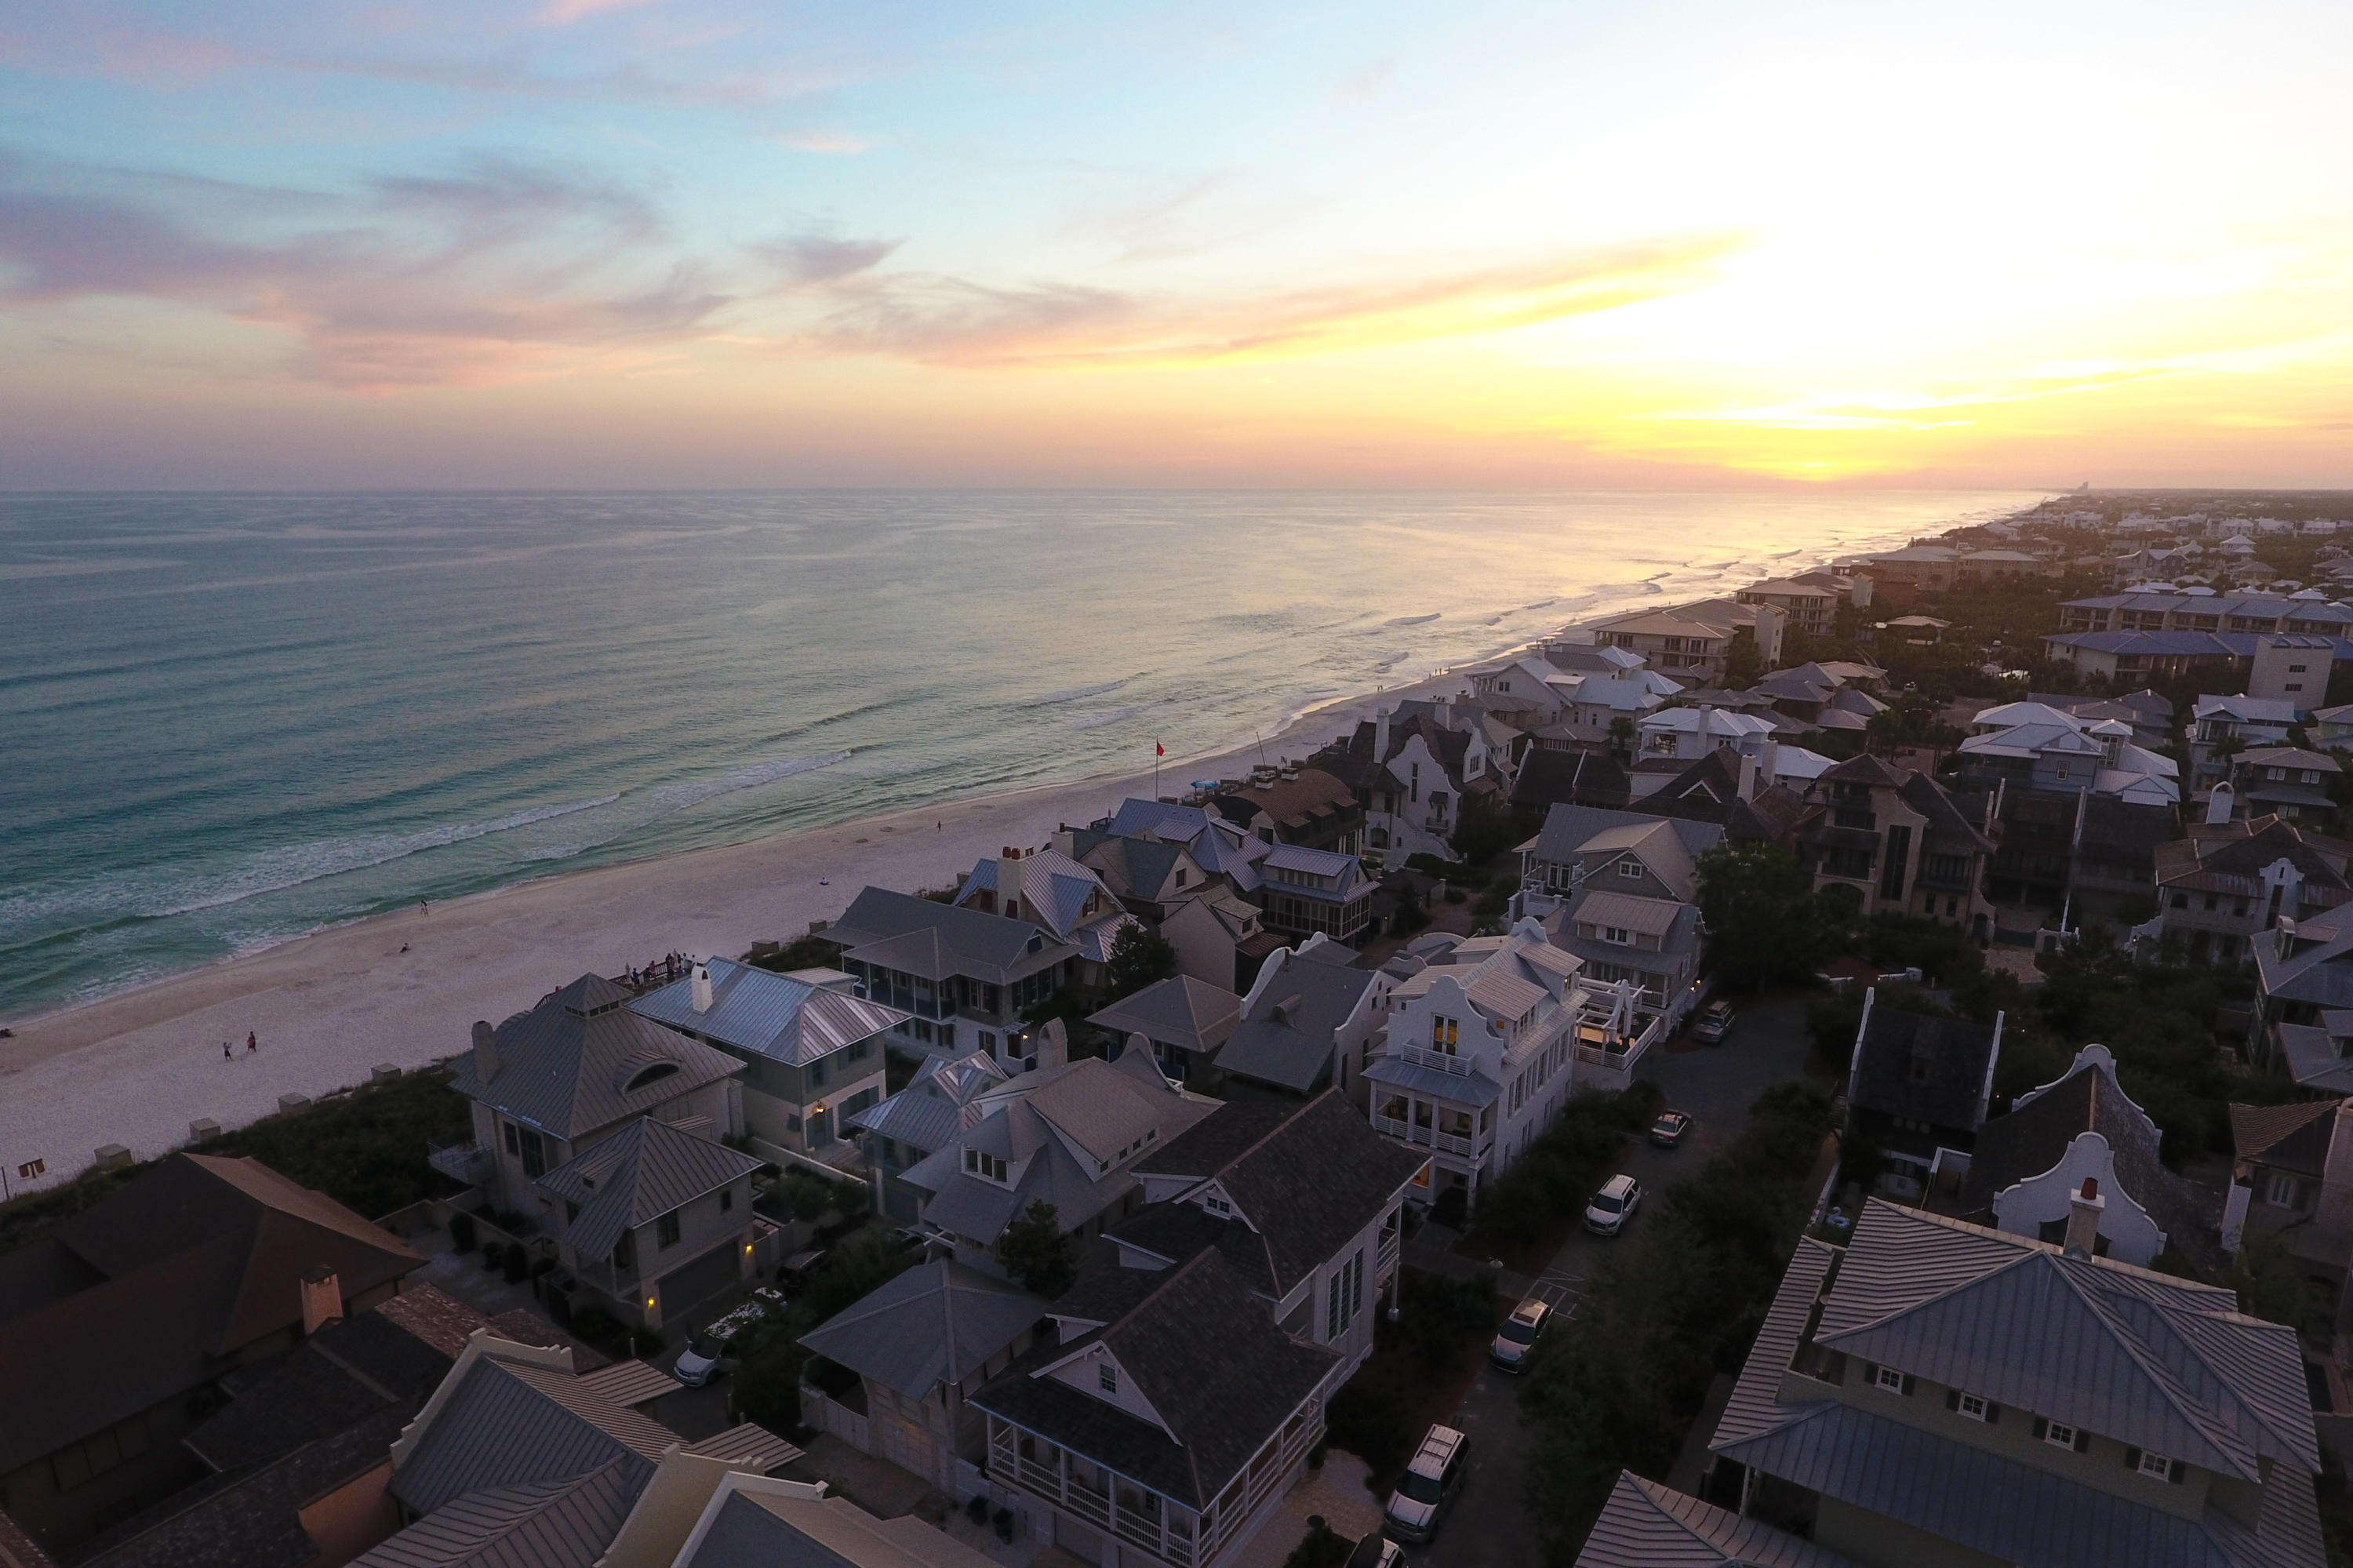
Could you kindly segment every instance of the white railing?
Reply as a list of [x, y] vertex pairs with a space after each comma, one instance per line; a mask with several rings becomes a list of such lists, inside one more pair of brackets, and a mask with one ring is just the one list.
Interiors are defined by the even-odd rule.
[[1406, 1143], [1466, 1157], [1476, 1155], [1492, 1139], [1492, 1134], [1481, 1139], [1440, 1132], [1430, 1127], [1409, 1124], [1401, 1119], [1376, 1114], [1371, 1120], [1375, 1130]]
[[1454, 1075], [1469, 1076], [1473, 1069], [1473, 1063], [1461, 1055], [1435, 1051], [1425, 1047], [1407, 1044], [1396, 1047], [1399, 1059], [1408, 1064], [1430, 1068]]

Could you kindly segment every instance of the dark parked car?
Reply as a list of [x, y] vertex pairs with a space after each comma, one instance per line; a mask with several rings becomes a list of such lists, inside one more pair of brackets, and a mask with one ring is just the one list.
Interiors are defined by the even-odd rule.
[[1693, 1038], [1700, 1044], [1721, 1044], [1730, 1033], [1735, 1021], [1735, 1012], [1729, 1001], [1719, 1001], [1711, 1003], [1703, 1011], [1693, 1031]]

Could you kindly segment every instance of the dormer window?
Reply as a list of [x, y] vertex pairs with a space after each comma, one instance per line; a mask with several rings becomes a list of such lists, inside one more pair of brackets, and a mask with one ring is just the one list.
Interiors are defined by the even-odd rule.
[[1639, 861], [1630, 859], [1620, 861], [1619, 864], [1619, 874], [1624, 879], [1639, 879], [1642, 874], [1644, 869]]
[[999, 1184], [1005, 1183], [1008, 1179], [1007, 1162], [1004, 1158], [967, 1148], [964, 1152], [964, 1169], [967, 1172]]
[[1117, 1367], [1107, 1361], [1098, 1367], [1098, 1382], [1100, 1390], [1104, 1393], [1115, 1395], [1120, 1392]]
[[1213, 1194], [1204, 1197], [1203, 1206], [1207, 1212], [1223, 1217], [1231, 1217], [1232, 1208], [1230, 1202], [1223, 1197]]
[[624, 1093], [634, 1093], [679, 1072], [679, 1064], [672, 1062], [662, 1062], [650, 1065], [639, 1070], [628, 1080], [624, 1087]]

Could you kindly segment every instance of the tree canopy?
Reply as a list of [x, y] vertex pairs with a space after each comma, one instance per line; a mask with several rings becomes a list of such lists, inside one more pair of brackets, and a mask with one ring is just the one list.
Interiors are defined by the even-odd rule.
[[1753, 991], [1807, 980], [1836, 948], [1852, 921], [1852, 911], [1834, 894], [1816, 894], [1810, 876], [1788, 852], [1772, 844], [1725, 842], [1698, 856], [1698, 901], [1704, 923], [1702, 970], [1733, 991]]
[[1108, 991], [1105, 1001], [1116, 1001], [1178, 972], [1178, 957], [1172, 944], [1135, 922], [1123, 927], [1113, 940], [1106, 963]]
[[1080, 1254], [1078, 1240], [1062, 1230], [1054, 1204], [1034, 1200], [1028, 1209], [1007, 1227], [995, 1245], [997, 1258], [1024, 1288], [1050, 1300], [1067, 1291], [1075, 1279]]

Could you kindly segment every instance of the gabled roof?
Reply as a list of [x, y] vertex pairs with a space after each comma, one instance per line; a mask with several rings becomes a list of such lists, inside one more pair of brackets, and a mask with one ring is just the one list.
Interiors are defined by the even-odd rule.
[[582, 1475], [548, 1480], [488, 1488], [462, 1494], [357, 1559], [354, 1568], [578, 1568], [597, 1560], [618, 1534], [647, 1479], [624, 1460], [615, 1459]]
[[1604, 799], [1623, 801], [1631, 790], [1623, 768], [1608, 754], [1586, 749], [1558, 750], [1540, 747], [1525, 753], [1514, 779], [1511, 799], [1515, 807], [1533, 809], [1584, 800]]
[[[1990, 1026], [1905, 1012], [1891, 1006], [1873, 1005], [1862, 1028], [1852, 1101], [1856, 1107], [1941, 1128], [1975, 1131], [1983, 1120], [1986, 1089], [1998, 1044], [1996, 1031]], [[1922, 1065], [1926, 1076], [1915, 1076], [1915, 1063]]]
[[1032, 923], [871, 886], [864, 889], [823, 936], [845, 948], [849, 957], [936, 979], [961, 974], [999, 984], [1056, 964], [1072, 954], [1069, 945], [1049, 941]]
[[640, 1016], [629, 1009], [630, 992], [592, 973], [547, 996], [534, 1008], [509, 1018], [494, 1031], [499, 1067], [486, 1083], [471, 1049], [456, 1058], [453, 1086], [460, 1094], [559, 1139], [572, 1140], [743, 1071], [741, 1062]]
[[684, 978], [631, 1001], [628, 1007], [640, 1016], [754, 1054], [794, 1065], [807, 1065], [854, 1043], [889, 1031], [910, 1015], [895, 1008], [723, 959], [706, 959], [713, 1002], [709, 1012], [697, 1012], [693, 1006], [693, 980]]
[[1353, 967], [1354, 953], [1342, 945], [1327, 941], [1271, 955], [1245, 1003], [1244, 1017], [1219, 1054], [1219, 1067], [1226, 1075], [1304, 1094], [1331, 1072], [1335, 1033], [1355, 1012], [1378, 976], [1372, 970]]
[[1759, 1521], [1706, 1503], [1623, 1469], [1576, 1561], [1575, 1568], [1859, 1568], [1853, 1561]]
[[[1086, 906], [1091, 895], [1100, 895], [1094, 914], [1095, 917], [1119, 915], [1119, 906], [1094, 870], [1056, 851], [1043, 850], [1027, 853], [1018, 862], [1023, 921], [1043, 927], [1057, 940], [1074, 941], [1082, 921], [1090, 920]], [[1012, 895], [1016, 890], [998, 887], [1001, 863], [994, 857], [978, 861], [956, 895], [956, 906], [966, 906], [980, 891]]]
[[1279, 829], [1307, 831], [1323, 821], [1356, 810], [1356, 794], [1345, 781], [1320, 768], [1309, 767], [1298, 769], [1293, 777], [1253, 782], [1240, 789], [1221, 793], [1213, 802], [1219, 810], [1246, 824], [1259, 814], [1263, 814]]
[[[1341, 1361], [1339, 1352], [1287, 1336], [1251, 1296], [1246, 1281], [1213, 1249], [1159, 1275], [1151, 1290], [1113, 1322], [1030, 1355], [973, 1398], [972, 1404], [1196, 1510], [1206, 1508], [1286, 1421], [1317, 1393]], [[1166, 1429], [1042, 1372], [1094, 1343], [1103, 1344], [1166, 1425]]]
[[1537, 860], [1562, 864], [1577, 859], [1584, 845], [1598, 835], [1615, 828], [1643, 829], [1662, 821], [1670, 827], [1689, 859], [1722, 842], [1724, 829], [1714, 823], [1634, 810], [1615, 810], [1575, 805], [1553, 805], [1533, 847]]
[[1694, 906], [1668, 900], [1618, 893], [1605, 888], [1588, 886], [1579, 891], [1563, 914], [1563, 928], [1587, 923], [1621, 929], [1665, 940], [1678, 934], [1678, 926], [1684, 927], [1686, 935], [1695, 933], [1697, 912]]
[[[1231, 1107], [1137, 1163], [1138, 1172], [1191, 1177], [1196, 1184], [1168, 1202], [1148, 1205], [1113, 1232], [1115, 1238], [1175, 1263], [1206, 1244], [1216, 1245], [1254, 1286], [1279, 1301], [1391, 1206], [1429, 1160], [1375, 1133], [1360, 1110], [1338, 1089], [1329, 1089], [1302, 1107], [1261, 1102]], [[1238, 1211], [1230, 1220], [1217, 1218], [1185, 1201], [1186, 1193], [1214, 1181]], [[1237, 1149], [1235, 1134], [1246, 1129], [1257, 1135]]]
[[1213, 1053], [1228, 1040], [1240, 1022], [1241, 997], [1191, 976], [1180, 975], [1157, 981], [1089, 1016], [1087, 1022], [1124, 1038], [1137, 1033], [1153, 1041], [1197, 1052]]
[[1996, 1196], [2014, 1183], [2054, 1170], [2073, 1140], [2086, 1132], [2097, 1133], [2107, 1143], [2122, 1189], [2175, 1240], [2185, 1241], [2202, 1207], [2194, 1191], [2159, 1160], [2160, 1134], [2153, 1121], [2120, 1087], [2110, 1054], [2101, 1046], [2085, 1046], [2060, 1080], [2021, 1096], [2010, 1113], [1987, 1120], [1978, 1131], [1961, 1199], [1964, 1213], [1989, 1211]]
[[2326, 1099], [2275, 1106], [2253, 1106], [2232, 1103], [2229, 1107], [2236, 1157], [2320, 1179], [2326, 1173], [2327, 1157], [2342, 1100]]
[[458, 1383], [438, 1393], [396, 1454], [390, 1491], [418, 1514], [430, 1514], [470, 1493], [577, 1479], [616, 1464], [633, 1496], [649, 1478], [665, 1448], [680, 1439], [659, 1422], [598, 1396], [584, 1379], [563, 1368], [501, 1357], [493, 1342], [450, 1374]]
[[640, 1117], [624, 1128], [602, 1139], [542, 1177], [536, 1185], [558, 1198], [579, 1206], [579, 1214], [569, 1222], [565, 1232], [582, 1258], [606, 1258], [624, 1234], [762, 1169], [761, 1160], [649, 1117]]
[[913, 1399], [921, 1399], [942, 1383], [956, 1383], [981, 1369], [1043, 1318], [1049, 1304], [1013, 1284], [944, 1258], [908, 1268], [800, 1339], [811, 1351]]
[[977, 1049], [960, 1057], [926, 1056], [907, 1087], [852, 1118], [852, 1126], [911, 1144], [927, 1153], [949, 1142], [964, 1124], [964, 1110], [987, 1092], [1006, 1082], [1009, 1075], [989, 1053]]
[[1817, 1344], [2221, 1472], [2262, 1481], [2266, 1459], [2316, 1474], [2321, 1461], [2295, 1330], [2242, 1315], [2235, 1293], [2098, 1258], [2068, 1255], [2047, 1244], [1870, 1200], [1861, 1217], [1814, 1336]]
[[991, 1568], [992, 1560], [913, 1515], [880, 1520], [841, 1497], [781, 1496], [778, 1491], [741, 1487], [714, 1492], [691, 1555], [681, 1555], [674, 1568]]
[[335, 1272], [347, 1299], [396, 1281], [419, 1266], [423, 1259], [396, 1237], [252, 1160], [180, 1154], [172, 1156], [82, 1212], [58, 1223], [44, 1238], [0, 1257], [0, 1474], [210, 1381], [243, 1348], [301, 1325], [301, 1281], [322, 1266]]

